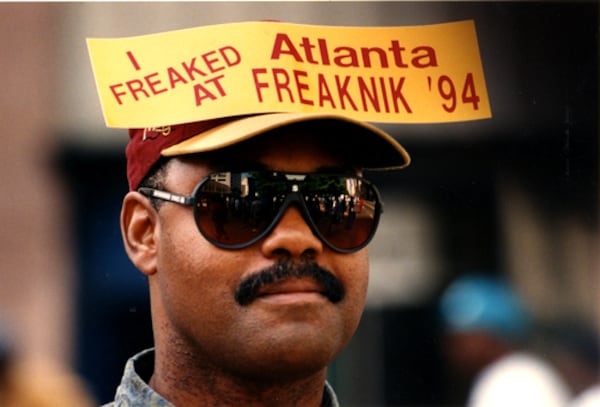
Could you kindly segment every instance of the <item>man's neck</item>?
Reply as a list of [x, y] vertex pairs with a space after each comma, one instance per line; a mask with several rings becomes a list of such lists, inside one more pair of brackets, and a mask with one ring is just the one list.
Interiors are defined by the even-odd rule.
[[253, 379], [242, 378], [225, 374], [214, 369], [192, 368], [188, 366], [177, 368], [176, 364], [169, 365], [161, 364], [158, 360], [149, 385], [162, 396], [178, 407], [192, 407], [217, 405], [221, 407], [258, 406], [265, 407], [269, 406], [278, 407], [285, 406], [318, 407], [322, 406], [325, 383], [325, 370], [300, 378], [286, 380], [281, 378], [275, 379], [266, 377]]

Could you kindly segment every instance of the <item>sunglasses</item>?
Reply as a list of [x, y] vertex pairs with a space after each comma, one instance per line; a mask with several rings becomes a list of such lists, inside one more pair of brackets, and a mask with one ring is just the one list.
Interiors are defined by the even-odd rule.
[[152, 188], [140, 187], [138, 191], [148, 197], [193, 207], [194, 219], [200, 233], [215, 246], [226, 249], [239, 249], [250, 246], [270, 234], [290, 205], [296, 205], [314, 234], [332, 250], [342, 253], [355, 252], [367, 245], [374, 236], [383, 208], [379, 192], [375, 186], [364, 178], [354, 175], [318, 173], [292, 173], [265, 171], [249, 171], [245, 172], [222, 172], [214, 173], [201, 180], [189, 196], [177, 194]]

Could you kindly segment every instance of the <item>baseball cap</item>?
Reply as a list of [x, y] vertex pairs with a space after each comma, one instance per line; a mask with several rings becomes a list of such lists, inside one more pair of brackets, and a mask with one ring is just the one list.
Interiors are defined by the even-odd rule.
[[401, 144], [386, 132], [366, 122], [356, 120], [346, 116], [335, 114], [307, 113], [268, 113], [258, 115], [227, 117], [176, 125], [129, 130], [130, 140], [126, 148], [128, 182], [130, 190], [135, 190], [161, 157], [170, 157], [212, 151], [233, 145], [273, 130], [308, 122], [318, 122], [339, 128], [339, 132], [323, 131], [323, 137], [338, 137], [341, 142], [352, 142], [356, 147], [357, 164], [366, 169], [379, 170], [404, 168], [410, 164], [410, 156]]
[[516, 340], [526, 339], [530, 329], [530, 319], [524, 304], [507, 282], [499, 277], [476, 273], [468, 273], [455, 280], [445, 291], [441, 298], [440, 307], [442, 321], [446, 329], [450, 332], [486, 332], [501, 338]]

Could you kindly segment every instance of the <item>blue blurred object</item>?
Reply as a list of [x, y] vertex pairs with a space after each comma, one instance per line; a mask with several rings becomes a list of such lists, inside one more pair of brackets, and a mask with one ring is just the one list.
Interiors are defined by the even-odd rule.
[[529, 317], [521, 301], [505, 281], [497, 277], [479, 274], [468, 274], [459, 278], [448, 287], [441, 298], [440, 309], [442, 321], [446, 330], [452, 332], [487, 332], [508, 340], [523, 340], [528, 336], [530, 328]]

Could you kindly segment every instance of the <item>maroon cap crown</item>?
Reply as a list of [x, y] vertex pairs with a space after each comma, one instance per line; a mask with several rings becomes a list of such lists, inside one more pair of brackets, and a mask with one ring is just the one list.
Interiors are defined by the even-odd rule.
[[129, 129], [130, 140], [126, 148], [127, 170], [127, 174], [129, 189], [133, 191], [138, 188], [141, 182], [160, 158], [163, 150], [187, 139], [219, 125], [232, 120], [232, 118], [222, 118], [191, 123], [168, 126], [156, 127], [141, 129]]

